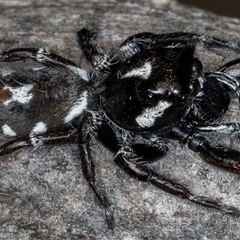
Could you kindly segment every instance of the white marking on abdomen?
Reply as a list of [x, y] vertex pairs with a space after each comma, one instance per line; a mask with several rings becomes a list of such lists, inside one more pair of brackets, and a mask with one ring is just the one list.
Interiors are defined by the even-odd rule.
[[5, 123], [2, 127], [3, 134], [7, 136], [12, 136], [12, 137], [17, 135], [16, 132], [15, 132], [6, 124]]
[[72, 121], [75, 117], [79, 116], [86, 108], [87, 106], [87, 102], [88, 92], [86, 91], [85, 90], [77, 101], [72, 107], [65, 118], [64, 119], [64, 123], [68, 123]]
[[37, 135], [40, 134], [45, 133], [47, 131], [47, 127], [45, 123], [43, 122], [38, 122], [38, 124], [37, 122], [31, 132], [32, 133]]
[[7, 105], [11, 102], [16, 101], [20, 103], [25, 104], [29, 102], [32, 98], [34, 96], [30, 92], [33, 87], [33, 85], [23, 85], [25, 86], [17, 87], [12, 88], [14, 87], [5, 86], [3, 89], [3, 90], [7, 89], [8, 90], [12, 93], [12, 98], [5, 101], [4, 100], [4, 104]]
[[145, 62], [142, 66], [138, 68], [134, 68], [122, 76], [121, 79], [129, 77], [138, 77], [142, 79], [146, 80], [150, 77], [152, 70], [152, 66], [150, 62]]
[[135, 119], [139, 126], [144, 127], [149, 127], [153, 126], [157, 118], [161, 117], [166, 109], [173, 104], [170, 103], [172, 102], [164, 101], [159, 101], [157, 105], [153, 107], [147, 108]]
[[29, 136], [30, 138], [31, 144], [36, 148], [40, 147], [39, 146], [43, 145], [42, 137], [38, 135], [40, 135], [46, 133], [47, 129], [47, 127], [45, 123], [43, 122], [40, 122], [36, 123], [31, 132]]

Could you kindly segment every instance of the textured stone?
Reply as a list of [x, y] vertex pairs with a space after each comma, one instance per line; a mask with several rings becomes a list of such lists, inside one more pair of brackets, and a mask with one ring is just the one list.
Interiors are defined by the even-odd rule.
[[[82, 175], [77, 146], [73, 144], [65, 144], [56, 146], [45, 146], [33, 152], [31, 148], [23, 149], [7, 156], [1, 157], [0, 168], [0, 239], [146, 239], [240, 239], [240, 219], [235, 219], [220, 212], [202, 207], [164, 192], [146, 183], [141, 183], [129, 177], [114, 164], [112, 154], [101, 146], [94, 146], [94, 156], [98, 180], [102, 184], [115, 208], [115, 218], [117, 226], [114, 231], [108, 230], [105, 221], [104, 213], [97, 200]], [[117, 48], [120, 42], [130, 35], [138, 32], [147, 31], [162, 33], [181, 31], [186, 31], [204, 34], [235, 41], [240, 40], [240, 20], [222, 17], [194, 8], [187, 7], [171, 0], [161, 1], [105, 1], [101, 3], [97, 1], [25, 1], [0, 1], [0, 51], [18, 47], [45, 47], [76, 62], [80, 61], [81, 55], [75, 39], [75, 31], [84, 26], [95, 27], [98, 31], [99, 42], [103, 49]], [[152, 164], [152, 168], [172, 179], [184, 184], [196, 194], [209, 196], [240, 208], [239, 197], [239, 176], [203, 162], [197, 154], [192, 152], [185, 147], [172, 142], [170, 150], [166, 157]], [[206, 70], [216, 69], [224, 63], [238, 56], [226, 52], [212, 53], [204, 50], [199, 56]]]

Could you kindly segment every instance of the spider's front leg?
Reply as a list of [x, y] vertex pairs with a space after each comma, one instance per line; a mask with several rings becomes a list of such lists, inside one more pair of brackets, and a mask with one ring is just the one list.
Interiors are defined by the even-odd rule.
[[189, 139], [188, 145], [190, 149], [196, 152], [200, 155], [202, 159], [228, 169], [239, 174], [240, 174], [240, 152], [233, 149], [230, 149], [223, 146], [218, 145], [216, 146], [211, 146], [210, 142], [204, 137], [195, 137], [193, 136], [190, 141]]
[[217, 209], [234, 216], [240, 216], [240, 211], [234, 207], [223, 204], [213, 200], [207, 197], [195, 195], [189, 191], [186, 187], [164, 177], [155, 172], [144, 165], [140, 164], [138, 160], [139, 158], [133, 151], [130, 147], [125, 147], [118, 152], [116, 156], [115, 161], [121, 168], [131, 176], [137, 179], [145, 182], [149, 182], [159, 188], [165, 191], [185, 199], [187, 199], [195, 203], [208, 207]]
[[90, 143], [93, 132], [93, 128], [96, 127], [96, 123], [92, 112], [86, 111], [83, 115], [80, 122], [78, 130], [78, 143], [82, 165], [83, 173], [85, 178], [101, 203], [101, 204], [105, 209], [105, 213], [107, 222], [109, 229], [113, 229], [115, 225], [113, 214], [113, 212], [111, 208], [111, 205], [105, 195], [97, 184], [95, 180], [95, 173], [94, 164], [92, 160], [91, 152], [90, 147]]
[[240, 59], [238, 59], [240, 58], [236, 59], [227, 63], [220, 68], [219, 71], [222, 72], [223, 72], [239, 80], [240, 78]]
[[177, 32], [164, 34], [156, 34], [148, 32], [144, 32], [142, 33], [138, 33], [131, 36], [126, 39], [120, 46], [120, 50], [126, 58], [129, 58], [143, 50], [154, 48], [165, 48], [163, 47], [170, 48], [191, 45], [203, 44], [206, 48], [211, 49], [221, 49], [230, 50], [237, 53], [240, 53], [240, 43], [236, 42], [229, 41], [225, 41], [217, 38], [203, 35], [199, 35], [194, 33], [181, 32]]
[[[240, 174], [240, 152], [233, 149], [230, 149], [225, 147], [221, 145], [211, 145], [210, 141], [205, 137], [201, 136], [197, 134], [189, 133], [188, 131], [184, 131], [181, 127], [177, 128], [177, 127], [172, 129], [172, 133], [173, 133], [172, 137], [179, 141], [187, 144], [189, 148], [200, 155], [202, 159], [228, 169], [239, 174]], [[231, 125], [229, 124], [222, 127], [227, 128], [229, 132], [234, 128], [238, 128], [238, 125], [233, 124]], [[217, 128], [212, 126], [212, 130], [217, 130]], [[201, 130], [205, 131], [204, 128], [198, 128]], [[211, 125], [208, 130], [210, 131], [211, 129]], [[218, 127], [221, 128], [221, 126]]]

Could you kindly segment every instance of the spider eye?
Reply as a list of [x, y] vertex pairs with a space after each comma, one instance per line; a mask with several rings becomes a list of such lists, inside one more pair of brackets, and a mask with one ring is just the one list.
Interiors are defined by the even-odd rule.
[[154, 99], [154, 94], [152, 92], [148, 92], [147, 95], [147, 99], [150, 101]]
[[168, 97], [168, 91], [167, 91], [164, 89], [146, 88], [143, 87], [139, 89], [138, 93], [138, 97], [139, 99], [143, 104], [152, 105], [156, 104], [159, 100], [162, 100]]
[[155, 103], [157, 99], [157, 95], [153, 92], [152, 93], [151, 89], [143, 89], [142, 91], [138, 91], [138, 99], [144, 104], [150, 105]]
[[157, 94], [148, 86], [144, 85], [137, 86], [136, 90], [136, 94], [137, 98], [141, 105], [145, 106], [145, 105], [149, 106], [154, 104], [158, 101], [157, 99], [159, 98]]

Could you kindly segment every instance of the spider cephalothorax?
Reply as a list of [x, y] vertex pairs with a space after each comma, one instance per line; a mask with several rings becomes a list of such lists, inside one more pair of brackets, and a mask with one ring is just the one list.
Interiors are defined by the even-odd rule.
[[43, 48], [37, 49], [24, 48], [11, 50], [0, 55], [0, 101], [0, 117], [2, 134], [14, 138], [0, 147], [0, 155], [8, 154], [22, 147], [29, 146], [37, 147], [41, 145], [62, 142], [76, 141], [79, 147], [82, 164], [83, 174], [105, 209], [107, 221], [110, 228], [114, 226], [113, 215], [110, 204], [106, 197], [95, 181], [94, 165], [91, 153], [91, 139], [96, 138], [115, 153], [115, 162], [130, 175], [140, 180], [149, 182], [166, 191], [207, 207], [215, 208], [232, 215], [240, 215], [240, 211], [235, 208], [201, 196], [196, 196], [186, 188], [162, 176], [150, 169], [144, 164], [157, 157], [164, 156], [168, 148], [167, 144], [169, 140], [176, 140], [187, 145], [190, 149], [198, 153], [203, 159], [229, 169], [240, 174], [240, 152], [215, 144], [210, 144], [210, 140], [200, 133], [208, 131], [219, 131], [227, 133], [239, 132], [239, 124], [221, 121], [228, 109], [232, 94], [239, 94], [240, 58], [228, 63], [216, 71], [204, 73], [201, 62], [194, 57], [195, 47], [199, 41], [208, 49], [223, 48], [240, 53], [240, 44], [232, 42], [223, 41], [215, 38], [189, 33], [156, 34], [150, 33], [140, 33], [127, 38], [120, 46], [120, 51], [122, 55], [117, 62], [105, 54], [91, 42], [94, 38], [90, 31], [84, 28], [77, 33], [77, 39], [84, 56], [92, 65], [95, 70], [102, 72], [104, 77], [100, 78], [66, 59], [47, 51]]

